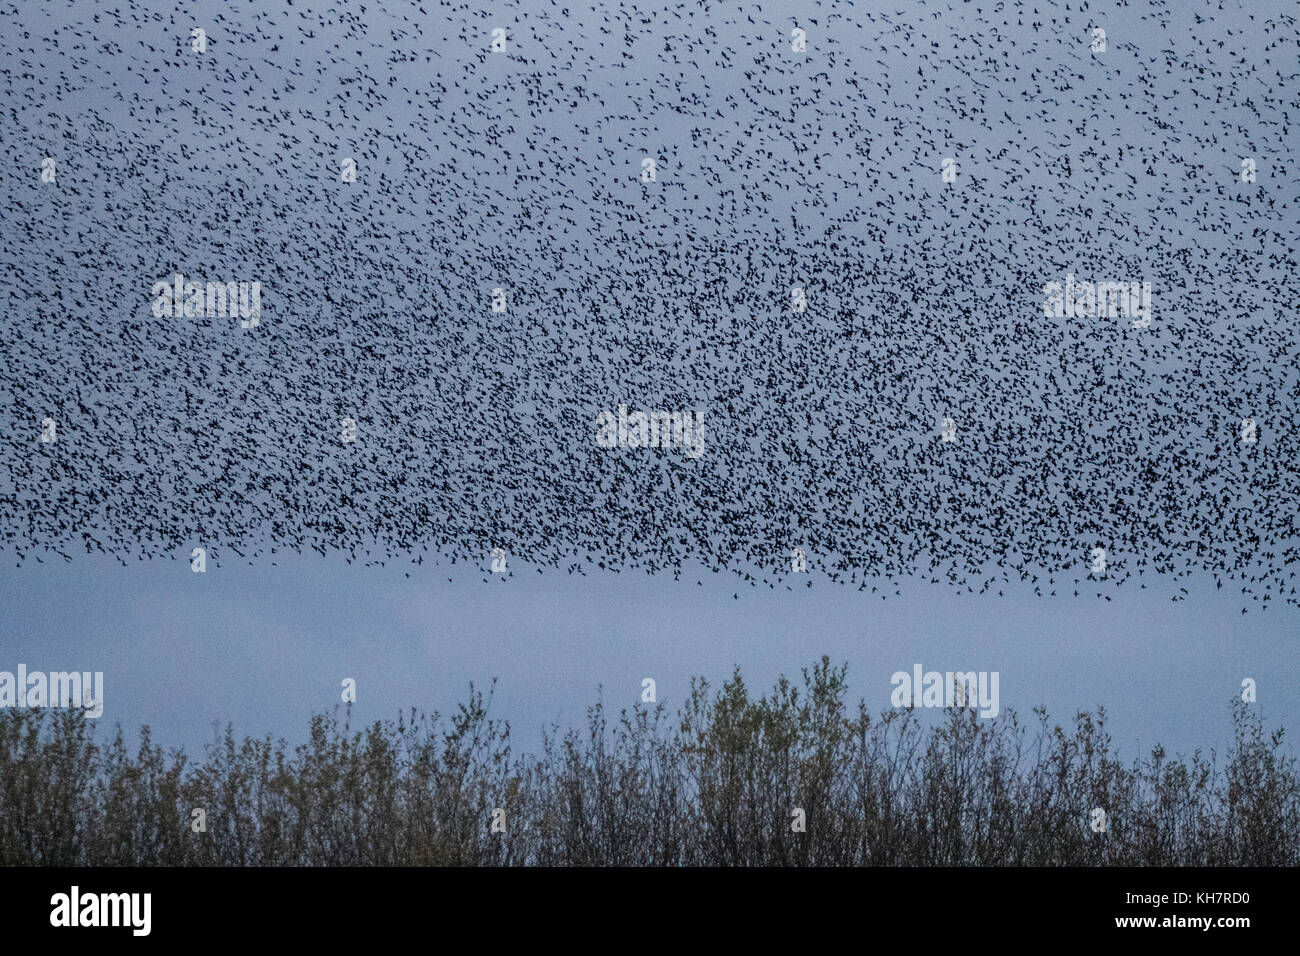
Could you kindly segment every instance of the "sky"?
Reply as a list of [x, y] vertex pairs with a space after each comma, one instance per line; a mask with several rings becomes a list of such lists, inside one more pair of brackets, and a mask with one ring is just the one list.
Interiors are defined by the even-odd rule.
[[451, 568], [369, 568], [315, 555], [280, 559], [277, 566], [233, 564], [198, 575], [182, 560], [120, 564], [101, 557], [0, 567], [0, 669], [104, 671], [106, 724], [151, 725], [157, 742], [194, 749], [213, 739], [213, 728], [231, 722], [238, 733], [302, 739], [310, 716], [340, 703], [343, 678], [358, 681], [353, 723], [393, 718], [410, 707], [449, 713], [473, 683], [482, 689], [498, 677], [492, 713], [510, 721], [517, 746], [536, 749], [544, 726], [578, 727], [599, 692], [614, 711], [638, 702], [643, 678], [655, 679], [658, 699], [673, 710], [684, 698], [691, 675], [718, 685], [739, 665], [751, 689], [764, 690], [782, 673], [792, 676], [824, 655], [847, 664], [851, 700], [864, 699], [874, 713], [889, 708], [892, 673], [921, 664], [927, 669], [999, 671], [1001, 705], [1029, 719], [1032, 706], [1046, 705], [1053, 722], [1069, 727], [1075, 712], [1105, 705], [1114, 741], [1125, 760], [1144, 756], [1154, 744], [1186, 753], [1230, 742], [1230, 706], [1244, 676], [1258, 681], [1258, 708], [1269, 727], [1300, 728], [1295, 622], [1286, 608], [1240, 614], [1240, 602], [1207, 580], [1179, 581], [1191, 594], [1177, 603], [1155, 582], [1144, 591], [1125, 585], [1108, 601], [1087, 593], [1047, 600], [1014, 583], [997, 594], [957, 596], [944, 586], [913, 583], [884, 599], [821, 579], [796, 590], [752, 588], [728, 572], [654, 576], [638, 573], [570, 575], [509, 560], [509, 577]]
[[[335, 555], [278, 553], [250, 564], [228, 556], [200, 575], [189, 571], [187, 547], [170, 559], [120, 562], [100, 554], [17, 562], [12, 550], [0, 550], [0, 669], [104, 671], [106, 726], [152, 726], [156, 742], [195, 750], [229, 721], [238, 733], [303, 740], [310, 715], [338, 705], [343, 679], [358, 683], [353, 724], [391, 718], [410, 707], [447, 713], [469, 690], [498, 679], [491, 712], [510, 721], [518, 746], [536, 749], [543, 726], [576, 727], [599, 692], [615, 711], [639, 701], [644, 677], [656, 681], [658, 700], [674, 710], [696, 674], [718, 685], [738, 666], [755, 691], [826, 656], [847, 664], [851, 696], [878, 712], [888, 708], [894, 671], [998, 671], [1001, 707], [1023, 715], [1043, 704], [1054, 722], [1069, 725], [1075, 712], [1104, 705], [1120, 756], [1137, 760], [1158, 743], [1177, 753], [1227, 747], [1231, 701], [1252, 677], [1266, 726], [1300, 730], [1300, 611], [1281, 602], [1243, 614], [1239, 588], [1199, 573], [1176, 580], [1149, 573], [1097, 594], [1058, 582], [1058, 598], [1041, 598], [1014, 582], [981, 596], [911, 578], [883, 597], [831, 582], [815, 569], [793, 588], [752, 587], [732, 573], [686, 567], [678, 578], [633, 570], [570, 575], [511, 553], [507, 577], [460, 565], [364, 567]], [[169, 215], [216, 182], [211, 175], [129, 187], [158, 202], [140, 202], [139, 215], [177, 258], [216, 264], [232, 276], [250, 275], [238, 259], [239, 236]], [[138, 73], [122, 73], [120, 90], [94, 85], [60, 108], [72, 124], [92, 109], [114, 122], [95, 136], [139, 144], [158, 137], [157, 150], [200, 149], [208, 133], [199, 125], [133, 132], [124, 114], [131, 92], [146, 93]], [[910, 130], [863, 166], [889, 189], [930, 176], [939, 157], [927, 131]], [[266, 166], [250, 165], [251, 189], [306, 195], [333, 178], [333, 162], [344, 144], [330, 141], [319, 156], [287, 150], [302, 172], [287, 183], [253, 178]], [[1118, 59], [1148, 26], [1137, 18], [1150, 4], [1071, 6], [1080, 31], [1095, 17], [1106, 17]], [[339, 265], [338, 284], [374, 297], [365, 307], [419, 310], [387, 274], [368, 286], [365, 261]], [[76, 282], [105, 284], [107, 300], [125, 302], [172, 266], [76, 276]], [[184, 16], [151, 24], [157, 34], [175, 40], [191, 18], [252, 18], [264, 4], [188, 4]], [[268, 291], [268, 326], [288, 324], [295, 309], [329, 317], [315, 286], [294, 292]], [[1065, 116], [1050, 133], [1007, 132], [1077, 157], [1098, 134]], [[22, 9], [23, 26], [37, 33], [86, 20], [84, 8], [31, 4]], [[0, 322], [37, 330], [50, 349], [74, 351], [33, 299]], [[400, 180], [403, 150], [382, 144], [366, 157], [369, 176]], [[689, 119], [664, 112], [649, 139], [677, 148], [692, 138]], [[822, 170], [826, 187], [858, 159], [829, 133], [813, 146], [840, 154]], [[597, 269], [624, 254], [619, 244], [592, 239], [571, 253]], [[368, 223], [348, 222], [346, 201], [319, 212], [346, 241], [358, 241]], [[295, 356], [256, 356], [256, 345], [232, 347], [268, 380]], [[377, 228], [425, 228], [420, 208], [394, 204]], [[10, 189], [34, 165], [0, 136], [8, 164], [0, 179]], [[575, 4], [572, 34], [578, 44], [598, 27], [601, 10]], [[1172, 3], [1169, 43], [1181, 50], [1194, 10]], [[363, 308], [334, 336], [346, 351], [366, 340]], [[712, 95], [744, 95], [744, 75], [738, 70], [710, 77]], [[245, 142], [218, 145], [269, 155], [277, 143], [251, 128]], [[1232, 294], [1263, 299], [1265, 282], [1242, 269]], [[1154, 237], [1126, 235], [1118, 243], [1129, 258], [1152, 254]], [[504, 179], [494, 182], [502, 207], [522, 208], [529, 200]], [[949, 116], [952, 141], [977, 142], [979, 125]], [[1236, 161], [1236, 143], [1199, 156], [1206, 169]], [[684, 148], [682, 161], [664, 165], [665, 195], [691, 168]], [[460, 237], [471, 245], [512, 241], [507, 219], [495, 233]], [[1137, 124], [1099, 134], [1116, 142], [1141, 141], [1146, 127]], [[414, 274], [438, 276], [439, 260], [400, 262]], [[214, 81], [211, 97], [238, 110], [240, 97]], [[64, 60], [23, 65], [48, 81]], [[795, 19], [819, 16], [816, 3], [781, 8]], [[1230, 237], [1206, 233], [1198, 239], [1231, 255]], [[46, 128], [40, 110], [25, 109], [24, 131]], [[3, 253], [17, 263], [40, 251], [14, 244]], [[176, 4], [151, 1], [129, 6], [171, 15]], [[23, 59], [0, 46], [0, 66], [12, 72]], [[566, 117], [551, 120], [555, 134], [579, 137]], [[989, 280], [1008, 283], [1005, 303], [1024, 299], [1005, 273]], [[632, 202], [641, 187], [631, 178], [616, 194]], [[215, 349], [217, 333], [201, 328], [193, 340]], [[922, 157], [914, 166], [890, 163], [915, 149]], [[755, 216], [755, 229], [778, 231], [777, 220]], [[309, 221], [295, 228], [307, 245], [316, 240]], [[424, 66], [396, 64], [404, 82]], [[939, 80], [960, 86], [961, 72], [948, 69]], [[1263, 17], [1289, 5], [1250, 5]], [[1014, 210], [1018, 187], [1011, 183], [1002, 198]], [[653, 69], [653, 41], [637, 48]], [[284, 108], [312, 100], [305, 86]], [[623, 346], [613, 340], [591, 346], [614, 354]], [[511, 15], [527, 20], [528, 2], [511, 6]], [[489, 119], [458, 116], [457, 123], [490, 125]], [[520, 149], [519, 131], [504, 138], [506, 148]], [[633, 120], [606, 135], [636, 133]], [[1026, 183], [1047, 174], [1037, 167], [1025, 170]], [[240, 42], [229, 25], [217, 42]], [[133, 30], [119, 29], [118, 42], [133, 43]], [[112, 62], [101, 46], [84, 55]], [[518, 108], [524, 96], [517, 88], [506, 100]], [[520, 350], [527, 352], [528, 334], [515, 332]], [[911, 214], [933, 212], [919, 200]], [[18, 528], [22, 515], [0, 514]]]

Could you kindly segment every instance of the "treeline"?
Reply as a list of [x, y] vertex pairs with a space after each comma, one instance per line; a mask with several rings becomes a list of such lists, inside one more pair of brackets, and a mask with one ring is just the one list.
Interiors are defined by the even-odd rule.
[[104, 745], [80, 711], [0, 711], [0, 865], [1083, 865], [1295, 865], [1300, 862], [1300, 776], [1279, 732], [1268, 734], [1246, 704], [1234, 704], [1234, 739], [1225, 757], [1170, 758], [1161, 748], [1125, 767], [1114, 755], [1102, 712], [1078, 714], [1071, 727], [1052, 726], [1040, 708], [1028, 727], [1009, 709], [990, 721], [958, 708], [929, 725], [907, 709], [874, 717], [848, 702], [844, 670], [824, 658], [796, 683], [783, 678], [765, 695], [753, 697], [738, 673], [717, 690], [698, 678], [676, 716], [655, 704], [612, 715], [596, 703], [582, 731], [549, 732], [538, 755], [514, 755], [507, 724], [489, 715], [490, 696], [475, 691], [447, 718], [415, 714], [355, 731], [338, 714], [313, 717], [308, 741], [293, 749], [269, 738], [236, 740], [230, 728], [197, 760], [154, 744], [147, 726], [132, 749], [120, 730]]

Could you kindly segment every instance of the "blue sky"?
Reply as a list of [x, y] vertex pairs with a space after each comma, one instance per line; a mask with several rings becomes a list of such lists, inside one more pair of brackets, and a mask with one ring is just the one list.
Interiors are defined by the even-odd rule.
[[[0, 455], [0, 495], [13, 491], [15, 465], [35, 448], [27, 409], [64, 402], [73, 387], [113, 408], [103, 424], [125, 484], [147, 469], [131, 459], [126, 435], [147, 413], [172, 412], [193, 387], [222, 454], [237, 447], [263, 457], [292, 429], [295, 448], [316, 440], [284, 411], [285, 394], [311, 394], [309, 384], [354, 407], [367, 428], [391, 413], [436, 424], [403, 451], [436, 449], [459, 479], [492, 474], [475, 456], [492, 457], [520, 442], [497, 476], [529, 474], [527, 465], [571, 479], [592, 449], [582, 429], [549, 428], [458, 444], [473, 405], [503, 419], [516, 395], [526, 414], [558, 422], [625, 399], [650, 408], [667, 395], [702, 404], [733, 383], [750, 315], [703, 313], [694, 320], [715, 335], [695, 354], [639, 368], [625, 361], [640, 343], [629, 329], [676, 343], [673, 317], [650, 309], [626, 328], [578, 339], [596, 326], [529, 311], [528, 295], [578, 285], [674, 236], [688, 243], [714, 234], [703, 220], [770, 187], [746, 162], [767, 149], [773, 180], [798, 156], [781, 129], [762, 137], [655, 103], [643, 117], [666, 43], [643, 35], [630, 66], [619, 26], [603, 49], [593, 47], [609, 5], [575, 7], [565, 40], [588, 53], [613, 119], [599, 127], [599, 150], [620, 144], [628, 174], [601, 186], [600, 199], [563, 212], [576, 218], [561, 242], [546, 227], [581, 170], [552, 170], [553, 181], [530, 197], [507, 176], [457, 165], [456, 143], [476, 144], [528, 98], [493, 86], [517, 61], [491, 60], [436, 106], [412, 93], [414, 105], [348, 103], [353, 76], [390, 70], [376, 89], [461, 80], [492, 17], [506, 17], [519, 49], [549, 65], [538, 37], [551, 37], [553, 3], [506, 3], [472, 22], [441, 31], [437, 7], [421, 36], [403, 32], [401, 45], [423, 54], [386, 63], [380, 6], [407, 17], [422, 4], [370, 4], [376, 25], [359, 62], [335, 18], [306, 44], [293, 42], [302, 12], [332, 4], [197, 3], [185, 13], [212, 31], [211, 60], [153, 73], [161, 56], [184, 56], [189, 23], [172, 17], [173, 0], [131, 6], [160, 15], [143, 26], [107, 14], [92, 28], [84, 8], [28, 4], [20, 17], [39, 45], [58, 26], [75, 26], [97, 38], [84, 51], [64, 38], [33, 59], [16, 38], [0, 44], [19, 130], [0, 138], [7, 237], [27, 225], [29, 240], [5, 248], [6, 340], [27, 361], [43, 348], [44, 374], [3, 383], [12, 439]], [[390, 718], [411, 706], [448, 712], [473, 683], [500, 678], [493, 712], [511, 721], [517, 742], [535, 748], [542, 725], [580, 721], [600, 686], [613, 708], [632, 705], [643, 678], [671, 709], [681, 701], [691, 674], [720, 682], [738, 665], [758, 690], [825, 655], [848, 663], [851, 692], [879, 711], [889, 706], [890, 675], [920, 662], [927, 670], [998, 670], [1002, 707], [1028, 715], [1037, 703], [1065, 724], [1076, 710], [1106, 705], [1117, 746], [1134, 759], [1156, 744], [1187, 752], [1228, 743], [1229, 705], [1245, 677], [1258, 681], [1258, 707], [1269, 726], [1300, 728], [1299, 611], [1282, 603], [1267, 610], [1205, 574], [1163, 579], [1149, 572], [1120, 585], [1070, 595], [1074, 573], [1058, 578], [1058, 598], [1036, 598], [1024, 584], [1003, 585], [1004, 597], [908, 580], [888, 600], [811, 575], [812, 587], [751, 588], [732, 574], [686, 570], [676, 579], [592, 570], [586, 577], [509, 559], [512, 576], [489, 577], [462, 564], [350, 566], [339, 556], [265, 554], [253, 567], [227, 552], [200, 576], [180, 560], [128, 561], [83, 555], [17, 563], [0, 550], [0, 670], [103, 670], [106, 724], [154, 727], [157, 741], [195, 748], [232, 721], [238, 732], [299, 740], [310, 716], [339, 702], [340, 680], [358, 680], [357, 721]], [[1140, 83], [1168, 98], [1207, 57], [1217, 31], [1233, 29], [1232, 46], [1265, 56], [1263, 23], [1294, 4], [1025, 4], [1060, 26], [1033, 38], [1045, 51], [1024, 57], [1029, 28], [980, 28], [981, 43], [959, 46], [967, 66], [1002, 56], [1003, 79], [978, 120], [960, 116], [938, 99], [941, 87], [970, 92], [961, 64], [931, 64], [926, 103], [908, 112], [917, 81], [902, 53], [939, 46], [969, 25], [948, 15], [948, 4], [842, 4], [833, 28], [821, 3], [783, 5], [770, 24], [752, 24], [760, 6], [715, 5], [672, 47], [706, 63], [716, 42], [780, 44], [794, 22], [820, 25], [810, 30], [811, 54], [768, 92], [793, 118], [826, 112], [798, 181], [774, 181], [772, 203], [730, 223], [754, 241], [787, 242], [792, 263], [826, 221], [881, 194], [906, 195], [894, 211], [917, 232], [904, 234], [896, 222], [882, 238], [869, 216], [838, 235], [880, 243], [877, 291], [949, 256], [988, 285], [957, 289], [945, 310], [901, 320], [853, 300], [840, 275], [806, 276], [825, 297], [805, 320], [780, 333], [788, 347], [811, 346], [809, 382], [791, 382], [781, 408], [819, 407], [801, 440], [825, 441], [839, 421], [869, 418], [877, 396], [842, 387], [879, 358], [933, 350], [909, 385], [917, 397], [903, 411], [928, 427], [932, 404], [978, 406], [971, 393], [1030, 340], [1085, 346], [1070, 356], [1140, 359], [1126, 342], [1116, 350], [1096, 328], [1033, 330], [1017, 320], [1039, 310], [1038, 286], [1072, 269], [1114, 263], [1177, 272], [1174, 251], [1193, 247], [1202, 264], [1228, 262], [1220, 287], [1157, 288], [1158, 302], [1193, 310], [1202, 339], [1187, 334], [1191, 323], [1173, 307], [1160, 320], [1152, 381], [1168, 373], [1178, 388], [1152, 405], [1153, 412], [1182, 410], [1204, 387], [1186, 377], [1213, 345], [1205, 369], [1217, 387], [1277, 405], [1297, 393], [1293, 367], [1283, 388], [1258, 363], [1294, 362], [1294, 322], [1276, 339], [1263, 327], [1293, 302], [1294, 277], [1256, 250], [1208, 206], [1166, 224], [1163, 205], [1182, 171], [1172, 164], [1148, 179], [1144, 168], [1166, 140], [1145, 119], [1095, 125], [1084, 111], [1050, 108], [1004, 77], [1041, 74], [1051, 58], [1088, 72], [1088, 83], [1115, 106]], [[1191, 125], [1177, 128], [1180, 157], [1217, 188], [1224, 209], [1250, 208], [1232, 170], [1245, 150], [1260, 154], [1261, 185], [1285, 207], [1277, 112], [1262, 108], [1258, 76], [1238, 91], [1245, 101], [1224, 134], [1223, 107], [1203, 129], [1198, 103], [1166, 118]], [[146, 291], [175, 270], [267, 279], [265, 337], [232, 337], [219, 325], [150, 323]], [[433, 375], [414, 393], [358, 362], [375, 318], [409, 330], [465, 379]], [[700, 471], [716, 479], [740, 456], [753, 456], [750, 411], [769, 407], [758, 372], [733, 392], [738, 417], [729, 432], [710, 416], [709, 450]], [[270, 130], [250, 107], [266, 102], [244, 91], [284, 80], [291, 57], [327, 64], [276, 100], [294, 124]], [[747, 82], [741, 69], [696, 70], [681, 81], [680, 102], [744, 100]], [[123, 339], [151, 349], [163, 383], [140, 382], [131, 406], [106, 383], [130, 370], [111, 367]], [[850, 83], [894, 82], [858, 125], [856, 144], [832, 122]], [[536, 128], [587, 155], [597, 155], [597, 134], [587, 129], [590, 109], [545, 116]], [[732, 177], [698, 178], [692, 128], [705, 126], [716, 153], [738, 156]], [[537, 275], [452, 274], [455, 255], [537, 263]], [[220, 353], [246, 363], [247, 376], [185, 381], [189, 358]], [[646, 203], [644, 245], [615, 238], [614, 202]], [[460, 325], [497, 281], [511, 285], [511, 315]], [[1007, 334], [972, 363], [962, 322], [969, 316]], [[101, 451], [86, 421], [66, 423], [64, 445], [99, 465]], [[642, 152], [664, 156], [661, 189], [650, 201], [634, 174]], [[65, 193], [32, 191], [40, 156], [58, 152]], [[857, 485], [825, 509], [887, 501], [896, 484]], [[857, 338], [824, 336], [816, 313], [855, 312]], [[338, 156], [361, 156], [364, 176], [350, 193], [336, 191]], [[464, 498], [508, 510], [526, 496], [482, 484]], [[942, 191], [937, 162], [949, 150], [961, 156], [961, 190]], [[1087, 55], [1086, 38], [1093, 22], [1105, 22], [1112, 46], [1104, 62]], [[1189, 66], [1147, 77], [1142, 67], [1154, 48]], [[1068, 392], [1056, 397], [1062, 415], [1112, 397]], [[1106, 509], [1083, 471], [1071, 507]], [[325, 347], [341, 346], [343, 373], [321, 385]], [[800, 506], [798, 471], [766, 460]], [[542, 210], [523, 228], [483, 210]], [[213, 463], [178, 444], [179, 472]], [[996, 244], [1007, 260], [979, 259], [971, 237]], [[1155, 511], [1198, 490], [1165, 485]], [[301, 216], [273, 218], [274, 200], [301, 203]], [[521, 123], [499, 143], [517, 154], [525, 149]], [[449, 227], [446, 202], [466, 201], [468, 217]], [[1008, 402], [1036, 406], [1009, 373]], [[437, 229], [463, 229], [441, 246], [420, 246]], [[247, 119], [238, 136], [211, 124], [230, 115]], [[1153, 425], [1139, 445], [1183, 439]], [[816, 198], [787, 228], [793, 195]], [[311, 408], [312, 427], [334, 420], [326, 402]], [[1250, 479], [1237, 482], [1234, 504], [1253, 502]], [[427, 164], [413, 171], [410, 144], [428, 148]], [[910, 32], [899, 34], [893, 7], [908, 7]], [[68, 97], [53, 94], [61, 70], [72, 75]], [[177, 502], [134, 497], [151, 514]], [[720, 483], [745, 515], [744, 488]], [[94, 292], [80, 312], [60, 295]], [[136, 95], [169, 111], [156, 123]], [[1026, 224], [1057, 223], [1040, 243]], [[22, 513], [0, 514], [8, 529], [26, 527]], [[718, 380], [690, 379], [709, 359]], [[552, 360], [565, 346], [570, 367], [558, 372]], [[446, 281], [454, 308], [430, 291]], [[32, 278], [57, 276], [47, 297]], [[502, 355], [499, 367], [479, 368], [485, 354]]]
[[1170, 601], [1171, 585], [1119, 589], [1108, 602], [1091, 594], [1047, 600], [1010, 584], [1007, 596], [955, 594], [942, 585], [912, 584], [885, 600], [816, 578], [812, 588], [749, 588], [729, 573], [671, 576], [598, 572], [585, 577], [529, 568], [513, 558], [508, 579], [455, 568], [366, 568], [318, 556], [285, 558], [278, 566], [233, 564], [195, 575], [186, 562], [141, 562], [127, 568], [102, 558], [0, 568], [0, 668], [104, 670], [106, 707], [101, 723], [151, 724], [160, 743], [194, 746], [211, 739], [213, 722], [233, 722], [238, 732], [301, 738], [310, 713], [334, 707], [344, 677], [358, 680], [357, 720], [389, 719], [409, 706], [450, 711], [469, 686], [500, 678], [493, 712], [510, 720], [519, 745], [535, 747], [543, 724], [577, 724], [602, 684], [610, 707], [630, 706], [639, 698], [642, 677], [655, 678], [659, 699], [674, 708], [693, 673], [719, 683], [738, 665], [757, 690], [825, 654], [849, 664], [850, 691], [877, 711], [889, 707], [890, 675], [920, 662], [929, 670], [999, 670], [1001, 705], [1028, 717], [1031, 706], [1046, 704], [1054, 721], [1066, 723], [1076, 710], [1106, 705], [1115, 742], [1129, 759], [1157, 744], [1187, 752], [1229, 741], [1229, 705], [1245, 676], [1257, 679], [1260, 711], [1270, 726], [1300, 727], [1300, 666], [1292, 650], [1296, 626], [1286, 608], [1240, 614], [1241, 602], [1204, 579], [1178, 582], [1191, 592], [1186, 601]]

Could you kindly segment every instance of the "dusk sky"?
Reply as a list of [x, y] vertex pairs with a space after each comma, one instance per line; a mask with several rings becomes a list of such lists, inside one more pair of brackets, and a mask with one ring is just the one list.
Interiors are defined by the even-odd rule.
[[[5, 440], [0, 471], [0, 670], [103, 671], [106, 727], [151, 725], [156, 743], [199, 749], [230, 721], [238, 734], [303, 740], [310, 715], [339, 705], [342, 679], [357, 680], [354, 726], [417, 709], [443, 712], [498, 677], [493, 712], [532, 750], [544, 725], [578, 726], [600, 689], [612, 710], [635, 705], [647, 676], [671, 712], [696, 674], [719, 686], [737, 665], [755, 692], [825, 656], [847, 664], [851, 695], [885, 711], [894, 671], [998, 671], [1002, 710], [1047, 706], [1053, 724], [1104, 705], [1121, 757], [1227, 748], [1242, 679], [1254, 678], [1265, 726], [1300, 730], [1300, 609], [1204, 571], [1162, 576], [1116, 544], [1111, 580], [1075, 587], [1094, 539], [1060, 544], [1076, 563], [1044, 598], [1015, 578], [981, 595], [918, 572], [877, 594], [832, 582], [817, 565], [770, 588], [684, 560], [681, 574], [564, 570], [570, 551], [608, 545], [618, 567], [686, 540], [789, 557], [789, 528], [882, 527], [884, 554], [933, 516], [928, 495], [954, 509], [947, 532], [992, 564], [1003, 545], [1013, 560], [1071, 519], [1109, 541], [1169, 532], [1175, 560], [1193, 560], [1179, 520], [1199, 521], [1232, 549], [1251, 536], [1295, 527], [1296, 276], [1278, 251], [1300, 233], [1281, 108], [1259, 90], [1295, 64], [1295, 46], [1271, 42], [1292, 4], [1015, 4], [1019, 25], [988, 27], [994, 4], [790, 3], [764, 21], [757, 5], [705, 5], [625, 41], [600, 4], [579, 7], [558, 27], [549, 1], [507, 4], [449, 28], [411, 3], [377, 4], [364, 56], [352, 22], [326, 4], [295, 3], [286, 21], [262, 22], [265, 4], [148, 2], [146, 26], [105, 13], [86, 47], [84, 9], [23, 3], [17, 18], [46, 56], [0, 38], [0, 163]], [[248, 525], [359, 517], [395, 510], [429, 535], [510, 542], [507, 578], [478, 563], [348, 565], [340, 552], [265, 550], [251, 563], [197, 530], [218, 475], [248, 500]], [[1156, 279], [1156, 319], [1145, 339], [1108, 320], [1044, 317], [1040, 286], [1092, 268], [1098, 278]], [[697, 463], [652, 447], [618, 460], [596, 445], [596, 410], [633, 407], [707, 408], [707, 448]], [[231, 320], [151, 315], [151, 287], [177, 272], [264, 283], [263, 328], [244, 334]], [[71, 562], [24, 542], [31, 526], [56, 535], [63, 519], [29, 503], [103, 486], [95, 527], [103, 541], [153, 547], [164, 525], [190, 535], [167, 559], [84, 553], [72, 529]], [[752, 293], [755, 285], [710, 240], [761, 251], [771, 268], [779, 309], [683, 310], [691, 295]], [[759, 81], [707, 59], [722, 42], [785, 51], [794, 22], [810, 26], [808, 60], [775, 62]], [[525, 60], [607, 98], [518, 124], [531, 106]], [[1218, 30], [1255, 57], [1287, 62], [1216, 95]], [[669, 244], [700, 247], [690, 289], [644, 266]], [[664, 282], [642, 298], [607, 291], [607, 314], [581, 296], [626, 266], [632, 283]], [[953, 407], [973, 484], [929, 433]], [[346, 412], [363, 423], [354, 473], [332, 431]], [[870, 266], [795, 275], [858, 242]], [[507, 17], [519, 61], [484, 53], [495, 16]], [[1260, 417], [1263, 440], [1245, 453], [1229, 441], [1244, 414]], [[363, 454], [383, 474], [342, 506], [337, 476], [370, 478]], [[209, 26], [209, 60], [187, 59], [191, 21]], [[1162, 204], [1191, 181], [1198, 197], [1175, 222]], [[797, 279], [813, 291], [808, 312], [789, 313], [786, 288]], [[637, 178], [642, 151], [664, 157], [653, 191]], [[267, 127], [268, 92], [294, 75], [301, 85], [273, 99], [285, 122]], [[60, 418], [59, 447], [37, 444], [44, 409]], [[510, 287], [510, 312], [491, 314], [484, 295], [498, 282]], [[1089, 54], [1089, 29], [1104, 21], [1111, 40], [1105, 56]], [[1259, 156], [1259, 183], [1243, 184], [1236, 167], [1248, 150]], [[58, 184], [38, 193], [45, 155], [59, 157]], [[340, 183], [339, 156], [361, 156], [361, 178]], [[63, 471], [28, 468], [33, 455], [69, 455]], [[218, 555], [200, 575], [187, 562], [199, 543]], [[1164, 50], [1191, 65], [1146, 76]], [[959, 518], [988, 505], [987, 520], [964, 538]], [[1122, 118], [1097, 124], [1082, 90]], [[948, 189], [938, 170], [950, 150], [962, 171]], [[322, 21], [308, 43], [293, 43], [310, 10]], [[1271, 572], [1282, 568], [1295, 540], [1273, 542]], [[1031, 465], [996, 476], [1000, 451]], [[397, 36], [417, 53], [383, 59]], [[289, 466], [312, 456], [313, 484]], [[540, 182], [504, 174], [516, 161]], [[949, 93], [984, 107], [951, 109]], [[692, 42], [655, 35], [667, 23]]]
[[211, 739], [213, 723], [233, 722], [238, 733], [302, 738], [310, 714], [338, 704], [342, 678], [358, 680], [357, 722], [386, 719], [411, 706], [448, 713], [469, 688], [500, 677], [493, 713], [509, 720], [518, 743], [535, 748], [543, 724], [577, 725], [602, 684], [607, 704], [615, 710], [639, 701], [642, 678], [655, 678], [659, 700], [674, 709], [695, 673], [720, 684], [738, 664], [753, 689], [762, 690], [783, 672], [792, 676], [824, 654], [849, 664], [850, 691], [877, 711], [889, 708], [890, 675], [920, 662], [928, 670], [999, 670], [1001, 705], [1031, 720], [1030, 707], [1045, 703], [1053, 721], [1067, 725], [1076, 710], [1106, 706], [1115, 742], [1130, 760], [1159, 742], [1172, 751], [1222, 746], [1230, 740], [1229, 708], [1244, 676], [1257, 679], [1260, 711], [1269, 727], [1300, 727], [1294, 625], [1286, 608], [1241, 615], [1240, 601], [1206, 581], [1192, 582], [1188, 599], [1175, 603], [1157, 578], [1143, 591], [1125, 584], [1109, 602], [1091, 594], [1047, 600], [1012, 584], [1006, 597], [953, 594], [939, 585], [913, 584], [885, 600], [825, 581], [791, 591], [749, 587], [727, 573], [652, 578], [642, 573], [567, 575], [511, 561], [512, 577], [503, 580], [448, 567], [455, 580], [427, 568], [364, 568], [318, 557], [292, 557], [276, 567], [237, 563], [194, 575], [185, 561], [140, 563], [128, 568], [97, 558], [0, 569], [2, 668], [104, 670], [106, 707], [101, 723], [151, 724], [158, 742], [194, 747]]

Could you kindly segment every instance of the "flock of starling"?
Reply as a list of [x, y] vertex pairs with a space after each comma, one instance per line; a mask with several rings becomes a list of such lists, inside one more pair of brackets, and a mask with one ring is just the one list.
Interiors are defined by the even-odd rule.
[[[106, 551], [125, 562], [159, 557], [264, 560], [309, 549], [362, 562], [464, 562], [486, 573], [496, 548], [504, 566], [688, 574], [727, 569], [755, 585], [794, 586], [820, 576], [884, 595], [916, 579], [978, 593], [1020, 580], [1042, 596], [1153, 586], [1183, 598], [1177, 579], [1205, 573], [1254, 602], [1296, 602], [1300, 484], [1296, 145], [1300, 144], [1300, 12], [1291, 3], [1037, 0], [762, 3], [382, 0], [190, 3], [10, 4], [0, 40], [0, 323], [5, 358], [0, 393], [0, 546], [20, 562]], [[705, 451], [597, 445], [597, 416], [620, 407], [699, 413]], [[1152, 319], [1050, 315], [1043, 288], [1065, 280], [1150, 282]], [[260, 316], [156, 314], [157, 286], [179, 275], [199, 283], [260, 282]]]

